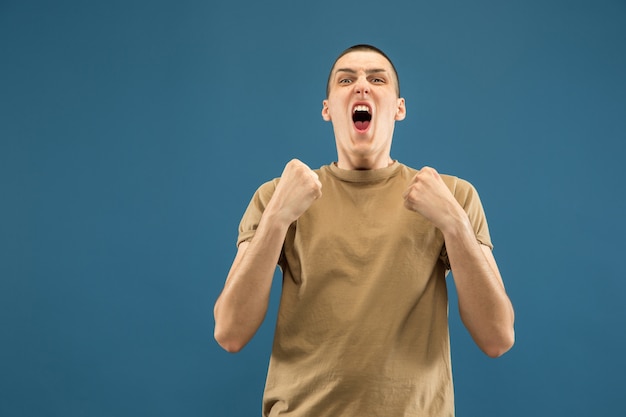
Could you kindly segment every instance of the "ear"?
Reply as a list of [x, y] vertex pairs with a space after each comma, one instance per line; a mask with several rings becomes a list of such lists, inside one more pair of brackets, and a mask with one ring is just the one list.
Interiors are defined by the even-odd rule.
[[330, 121], [331, 119], [328, 106], [328, 100], [323, 100], [323, 107], [321, 113], [322, 117], [324, 121]]
[[406, 116], [406, 112], [405, 99], [403, 98], [399, 98], [398, 101], [398, 106], [395, 118], [396, 121], [400, 121], [404, 119]]

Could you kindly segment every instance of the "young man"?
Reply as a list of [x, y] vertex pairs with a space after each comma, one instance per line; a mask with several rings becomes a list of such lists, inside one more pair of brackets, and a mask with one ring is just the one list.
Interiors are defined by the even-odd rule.
[[322, 111], [323, 119], [333, 124], [338, 161], [314, 171], [296, 159], [287, 164], [280, 178], [263, 184], [253, 196], [239, 227], [238, 250], [223, 291], [215, 305], [215, 338], [228, 352], [237, 352], [254, 336], [266, 313], [274, 270], [278, 263], [283, 273], [283, 287], [263, 403], [263, 416], [454, 416], [454, 405], [447, 315], [448, 305], [445, 275], [452, 269], [462, 319], [478, 346], [489, 356], [498, 357], [514, 344], [514, 314], [495, 261], [485, 216], [476, 190], [467, 182], [426, 167], [418, 171], [391, 159], [390, 152], [395, 122], [404, 119], [406, 110], [395, 68], [383, 51], [368, 45], [357, 45], [343, 52], [332, 67]]

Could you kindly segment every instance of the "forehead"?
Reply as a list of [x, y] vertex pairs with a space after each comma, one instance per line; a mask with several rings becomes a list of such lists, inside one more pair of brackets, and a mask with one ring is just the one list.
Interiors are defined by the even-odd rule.
[[354, 71], [381, 70], [391, 73], [392, 69], [390, 62], [385, 57], [374, 51], [352, 51], [339, 58], [333, 68], [333, 74], [335, 74], [342, 69], [349, 69]]

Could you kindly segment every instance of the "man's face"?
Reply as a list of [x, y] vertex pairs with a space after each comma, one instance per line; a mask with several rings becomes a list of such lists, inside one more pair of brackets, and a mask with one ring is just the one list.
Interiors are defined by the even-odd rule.
[[322, 117], [327, 121], [332, 121], [337, 146], [339, 167], [345, 169], [373, 169], [385, 167], [391, 162], [390, 151], [395, 122], [404, 119], [406, 112], [404, 99], [397, 97], [397, 82], [391, 65], [385, 57], [373, 51], [353, 51], [340, 58], [336, 63], [331, 73], [328, 98], [323, 101]]

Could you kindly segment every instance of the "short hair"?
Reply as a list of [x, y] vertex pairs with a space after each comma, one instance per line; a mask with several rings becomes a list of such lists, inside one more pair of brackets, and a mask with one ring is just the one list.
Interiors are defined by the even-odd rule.
[[389, 57], [380, 49], [374, 46], [367, 44], [358, 44], [350, 47], [346, 49], [337, 57], [332, 66], [328, 77], [326, 89], [326, 98], [328, 98], [330, 90], [330, 85], [333, 71], [338, 60], [347, 54], [356, 51], [369, 51], [377, 53], [384, 57], [390, 64], [394, 74], [396, 82], [396, 88], [398, 97], [400, 97], [400, 86], [398, 74], [396, 69], [393, 63]]

